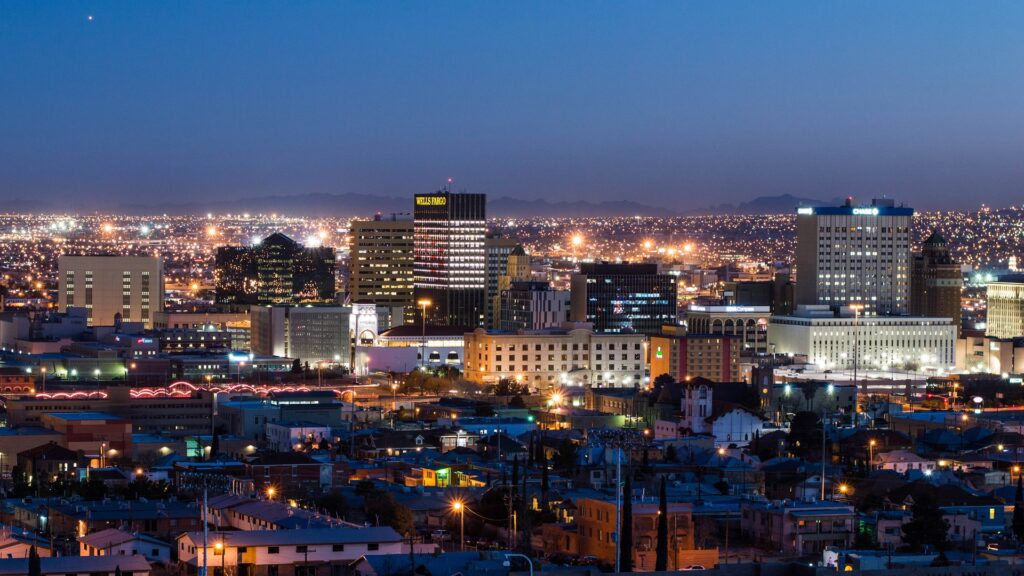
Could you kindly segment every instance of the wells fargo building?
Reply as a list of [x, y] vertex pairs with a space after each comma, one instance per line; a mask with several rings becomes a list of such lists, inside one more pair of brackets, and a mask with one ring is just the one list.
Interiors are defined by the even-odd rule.
[[416, 302], [427, 300], [431, 304], [426, 308], [428, 324], [473, 327], [480, 325], [483, 319], [486, 275], [485, 248], [486, 218], [486, 194], [436, 192], [432, 194], [417, 194], [414, 201], [414, 277]]

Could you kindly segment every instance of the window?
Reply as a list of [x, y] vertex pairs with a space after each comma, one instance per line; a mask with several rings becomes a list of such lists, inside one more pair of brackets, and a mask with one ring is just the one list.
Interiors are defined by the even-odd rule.
[[269, 546], [267, 552], [269, 554], [278, 554], [279, 552], [279, 547], [275, 546]]
[[334, 544], [332, 547], [332, 551], [335, 552], [343, 552], [345, 548], [345, 544]]
[[301, 553], [299, 554], [307, 553], [308, 549], [309, 548], [305, 545], [298, 545], [300, 546], [296, 546], [296, 553]]
[[379, 544], [377, 543], [368, 543], [367, 546], [367, 550], [370, 551], [375, 551], [379, 550]]

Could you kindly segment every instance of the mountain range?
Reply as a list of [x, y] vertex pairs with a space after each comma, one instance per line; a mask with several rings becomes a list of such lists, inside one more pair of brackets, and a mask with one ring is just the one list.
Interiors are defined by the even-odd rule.
[[[88, 202], [52, 204], [45, 201], [28, 198], [14, 198], [4, 202], [5, 210], [10, 213], [75, 213], [110, 212], [136, 215], [159, 214], [200, 214], [277, 213], [298, 216], [365, 216], [377, 213], [409, 213], [412, 209], [412, 196], [385, 196], [357, 193], [329, 194], [325, 192], [295, 195], [273, 195], [242, 199], [195, 202], [181, 202], [141, 203], [100, 206], [92, 198]], [[545, 216], [556, 217], [673, 216], [715, 214], [769, 214], [792, 213], [797, 206], [819, 206], [830, 202], [786, 195], [762, 196], [742, 203], [678, 210], [631, 201], [551, 201], [544, 199], [520, 199], [505, 196], [489, 199], [487, 208], [488, 216], [516, 218]]]

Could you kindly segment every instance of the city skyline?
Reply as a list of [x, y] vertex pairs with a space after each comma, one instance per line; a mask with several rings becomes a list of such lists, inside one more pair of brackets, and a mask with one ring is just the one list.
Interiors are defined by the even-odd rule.
[[344, 3], [283, 8], [272, 3], [247, 4], [245, 9], [197, 3], [120, 5], [97, 1], [78, 5], [24, 2], [0, 7], [0, 49], [13, 56], [0, 62], [5, 138], [0, 139], [0, 198], [12, 206], [115, 210], [120, 206], [315, 194], [407, 195], [429, 192], [454, 176], [456, 189], [527, 200], [608, 202], [626, 200], [682, 213], [784, 194], [827, 201], [848, 195], [899, 197], [923, 210], [1011, 205], [1024, 179], [1016, 158], [1024, 142], [1019, 102], [1024, 86], [1012, 66], [1023, 51], [1015, 36], [1024, 8], [1010, 3], [977, 11], [968, 3], [950, 3], [940, 12], [921, 2], [846, 5], [650, 3], [639, 10], [622, 5], [475, 6], [456, 2], [362, 6]]

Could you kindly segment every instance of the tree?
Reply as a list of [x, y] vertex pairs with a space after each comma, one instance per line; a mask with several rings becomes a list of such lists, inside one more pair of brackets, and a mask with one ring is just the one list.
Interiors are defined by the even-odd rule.
[[912, 517], [911, 521], [903, 525], [902, 529], [905, 543], [911, 551], [921, 551], [927, 546], [932, 546], [940, 552], [946, 550], [948, 546], [947, 538], [949, 527], [949, 522], [945, 519], [932, 494], [927, 491], [921, 491], [914, 496], [914, 501], [911, 507]]
[[334, 490], [329, 493], [321, 496], [316, 501], [317, 508], [322, 508], [326, 513], [336, 517], [345, 517], [348, 511], [348, 504], [344, 496], [340, 490]]
[[541, 483], [541, 506], [542, 512], [546, 514], [549, 509], [549, 501], [548, 497], [549, 489], [549, 474], [547, 462], [541, 460], [540, 464], [542, 472]]
[[665, 454], [665, 460], [671, 462], [676, 462], [678, 457], [677, 452], [675, 445], [669, 444], [666, 449]]
[[632, 572], [632, 554], [633, 548], [632, 535], [632, 526], [633, 522], [632, 513], [631, 472], [627, 472], [623, 489], [620, 523], [621, 532], [619, 536], [620, 567], [619, 572], [624, 573]]
[[301, 362], [299, 358], [295, 358], [292, 364], [291, 371], [292, 374], [301, 374], [303, 371]]
[[34, 545], [30, 547], [28, 562], [28, 576], [42, 576], [41, 561], [35, 546]]
[[512, 482], [514, 491], [518, 485], [519, 479], [519, 458], [520, 457], [516, 456], [513, 462], [512, 475]]
[[528, 389], [526, 385], [507, 378], [502, 378], [498, 383], [495, 388], [494, 394], [497, 396], [515, 396], [527, 393]]
[[657, 527], [656, 556], [656, 562], [655, 571], [667, 571], [668, 547], [668, 511], [666, 487], [666, 480], [663, 475], [661, 478], [659, 494], [659, 513]]
[[1013, 515], [1012, 520], [1012, 530], [1018, 540], [1024, 540], [1024, 475], [1020, 475], [1018, 479], [1016, 490]]
[[508, 406], [512, 408], [526, 408], [525, 402], [520, 394], [517, 394], [509, 401]]
[[527, 466], [532, 468], [535, 464], [535, 444], [534, 435], [531, 435], [528, 446]]
[[820, 447], [822, 430], [821, 425], [821, 421], [815, 413], [806, 411], [800, 411], [795, 414], [790, 424], [790, 431], [788, 438], [789, 444], [802, 454], [816, 453], [815, 449]]
[[565, 471], [572, 469], [577, 464], [577, 448], [575, 444], [567, 438], [563, 438], [559, 444], [558, 450], [553, 461], [555, 469]]
[[670, 374], [664, 373], [654, 378], [653, 383], [654, 387], [660, 387], [665, 385], [674, 383], [674, 379]]

